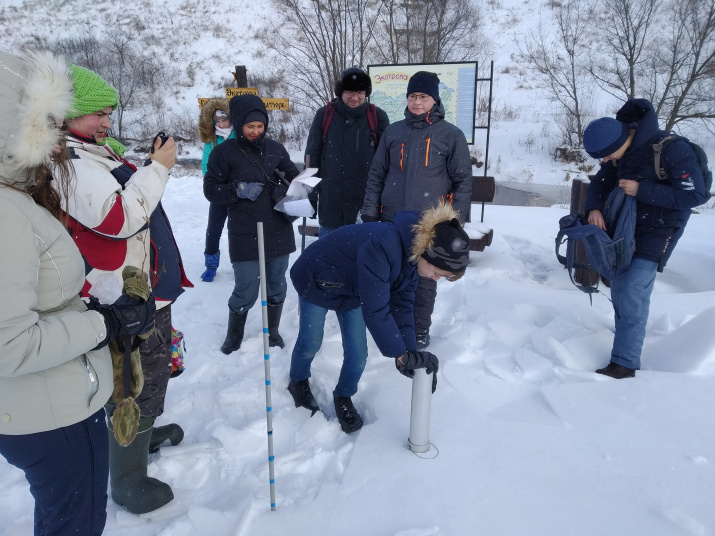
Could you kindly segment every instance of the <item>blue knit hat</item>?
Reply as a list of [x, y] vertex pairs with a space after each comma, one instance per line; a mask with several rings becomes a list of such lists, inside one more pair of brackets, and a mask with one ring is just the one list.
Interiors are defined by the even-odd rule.
[[408, 80], [407, 93], [408, 96], [413, 93], [422, 93], [430, 95], [435, 101], [440, 101], [439, 88], [439, 83], [440, 81], [436, 73], [424, 71], [418, 71]]
[[587, 153], [592, 157], [598, 159], [605, 157], [617, 151], [624, 145], [630, 134], [630, 127], [624, 123], [609, 117], [605, 117], [592, 121], [586, 128], [583, 135], [583, 146]]

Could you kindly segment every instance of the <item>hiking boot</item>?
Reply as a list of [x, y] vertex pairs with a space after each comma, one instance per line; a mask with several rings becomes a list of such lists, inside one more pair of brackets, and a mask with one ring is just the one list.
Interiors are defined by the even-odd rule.
[[635, 370], [610, 362], [606, 367], [599, 369], [594, 372], [617, 379], [631, 378], [635, 376]]
[[336, 415], [343, 431], [346, 433], [352, 433], [362, 428], [363, 424], [363, 420], [354, 407], [350, 397], [345, 397], [334, 395], [334, 402]]
[[293, 398], [296, 407], [302, 407], [312, 411], [311, 416], [315, 414], [319, 409], [319, 407], [311, 391], [308, 379], [307, 379], [294, 382], [294, 381], [289, 382], [288, 389]]
[[430, 337], [429, 333], [426, 333], [422, 334], [417, 334], [416, 337], [417, 346], [417, 350], [423, 350], [429, 346], [430, 342]]
[[151, 433], [151, 439], [149, 445], [149, 453], [153, 453], [158, 452], [161, 446], [164, 442], [169, 441], [172, 447], [178, 445], [183, 439], [184, 433], [181, 427], [178, 424], [172, 423], [164, 426], [153, 427]]

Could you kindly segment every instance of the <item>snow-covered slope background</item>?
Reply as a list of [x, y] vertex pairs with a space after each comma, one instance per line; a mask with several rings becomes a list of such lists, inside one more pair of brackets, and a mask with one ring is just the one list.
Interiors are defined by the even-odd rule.
[[[614, 315], [606, 296], [595, 296], [593, 304], [572, 285], [553, 254], [558, 219], [569, 211], [563, 203], [548, 207], [486, 206], [485, 224], [494, 229], [494, 243], [482, 253], [473, 253], [474, 265], [458, 283], [440, 282], [430, 348], [441, 360], [438, 389], [432, 400], [431, 451], [421, 458], [407, 450], [411, 385], [371, 343], [367, 368], [354, 402], [367, 424], [357, 435], [345, 435], [335, 419], [330, 396], [338, 375], [342, 351], [337, 319], [329, 314], [324, 344], [313, 365], [312, 387], [324, 412], [309, 418], [308, 411], [295, 408], [286, 389], [290, 354], [298, 328], [297, 297], [290, 287], [281, 328], [286, 349], [271, 349], [277, 509], [271, 513], [268, 479], [263, 346], [258, 305], [250, 312], [242, 349], [228, 357], [221, 353], [233, 274], [225, 258], [213, 283], [200, 282], [208, 205], [202, 194], [200, 172], [187, 167], [174, 170], [164, 200], [190, 278], [196, 284], [174, 304], [174, 326], [185, 334], [188, 353], [185, 373], [170, 382], [165, 412], [157, 423], [178, 422], [187, 433], [184, 442], [151, 456], [150, 474], [171, 484], [176, 497], [169, 505], [148, 515], [135, 516], [109, 501], [106, 535], [161, 536], [266, 536], [290, 534], [396, 536], [527, 535], [705, 536], [715, 534], [715, 429], [712, 425], [715, 387], [715, 252], [712, 239], [715, 217], [711, 207], [695, 213], [666, 271], [656, 280], [642, 366], [635, 380], [615, 381], [591, 372], [608, 362]], [[523, 188], [562, 185], [567, 197], [575, 172], [549, 158], [547, 127], [552, 109], [536, 90], [525, 89], [513, 62], [514, 40], [550, 12], [540, 0], [504, 1], [483, 6], [495, 44], [495, 111], [508, 106], [518, 110], [494, 121], [489, 157], [496, 180]], [[172, 109], [198, 113], [196, 98], [219, 90], [235, 64], [265, 70], [247, 29], [257, 30], [265, 2], [194, 1], [180, 3], [123, 1], [120, 13], [166, 29], [166, 40], [150, 52], [197, 64], [194, 86], [176, 88]], [[0, 46], [11, 50], [19, 37], [38, 29], [64, 36], [87, 18], [98, 27], [119, 17], [115, 2], [2, 0]], [[32, 500], [23, 474], [3, 461], [0, 465], [0, 536], [32, 535]], [[182, 158], [199, 158], [200, 147], [182, 144]], [[613, 113], [614, 104], [604, 100], [599, 106], [603, 114]], [[698, 139], [713, 154], [712, 138]], [[296, 160], [301, 160], [301, 147], [290, 147]], [[218, 26], [231, 30], [215, 35], [210, 29]]]

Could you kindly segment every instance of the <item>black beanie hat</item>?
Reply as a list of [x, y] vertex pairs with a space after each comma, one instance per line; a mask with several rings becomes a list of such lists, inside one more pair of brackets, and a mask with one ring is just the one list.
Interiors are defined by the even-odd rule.
[[593, 158], [599, 159], [610, 155], [617, 151], [624, 145], [630, 134], [630, 127], [614, 118], [608, 117], [604, 117], [593, 121], [585, 128], [583, 136], [583, 146], [587, 153]]
[[434, 226], [434, 234], [433, 246], [420, 255], [431, 264], [440, 269], [455, 273], [463, 272], [469, 264], [469, 253], [470, 241], [469, 237], [460, 224], [459, 219], [455, 218], [448, 221], [444, 221]]
[[343, 71], [340, 76], [340, 80], [336, 81], [335, 86], [335, 93], [338, 98], [341, 98], [343, 91], [365, 91], [366, 96], [370, 96], [372, 88], [371, 80], [368, 74], [360, 68], [352, 67]]
[[422, 93], [430, 95], [436, 102], [440, 100], [439, 91], [439, 78], [436, 73], [424, 71], [418, 71], [408, 80], [407, 93], [408, 97], [412, 93]]
[[262, 122], [265, 126], [267, 123], [267, 118], [266, 114], [259, 110], [254, 110], [250, 112], [243, 118], [242, 125], [256, 121]]

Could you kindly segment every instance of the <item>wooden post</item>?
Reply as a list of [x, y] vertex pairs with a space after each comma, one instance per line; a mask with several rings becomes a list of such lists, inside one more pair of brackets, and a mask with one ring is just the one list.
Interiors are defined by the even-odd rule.
[[[572, 184], [571, 197], [570, 213], [585, 216], [585, 206], [587, 193], [590, 182], [582, 179], [574, 179]], [[595, 285], [598, 281], [599, 275], [595, 270], [580, 268], [574, 269], [574, 279], [578, 284], [586, 286]], [[574, 262], [581, 263], [587, 264], [587, 258], [582, 244], [576, 243], [574, 250]]]
[[234, 75], [236, 82], [236, 87], [243, 88], [248, 87], [247, 80], [247, 70], [245, 66], [235, 66], [235, 71]]

